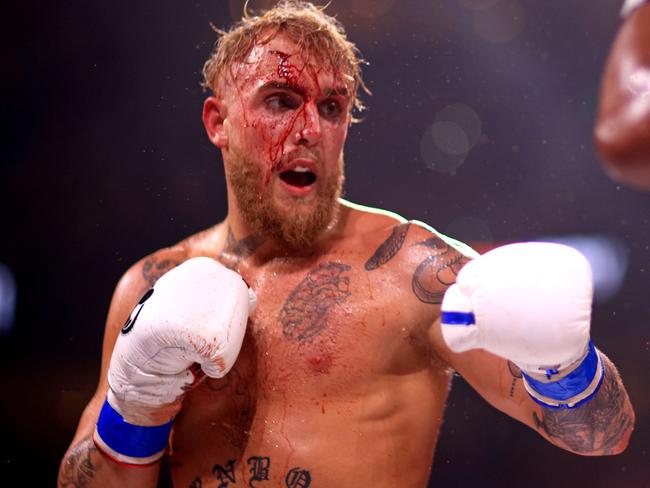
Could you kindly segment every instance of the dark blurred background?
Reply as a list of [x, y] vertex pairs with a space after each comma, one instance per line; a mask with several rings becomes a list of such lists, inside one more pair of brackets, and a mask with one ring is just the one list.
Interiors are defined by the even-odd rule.
[[[571, 243], [588, 255], [596, 277], [593, 340], [614, 360], [622, 374], [637, 413], [637, 427], [626, 453], [612, 458], [586, 458], [567, 453], [544, 442], [536, 433], [492, 409], [460, 379], [455, 380], [432, 471], [431, 486], [563, 487], [579, 483], [594, 487], [650, 487], [650, 295], [650, 194], [617, 185], [600, 170], [591, 135], [602, 68], [619, 23], [619, 0], [562, 1], [500, 0], [332, 0], [329, 12], [337, 15], [370, 63], [363, 73], [372, 92], [364, 122], [352, 127], [346, 150], [347, 198], [360, 203], [390, 209], [485, 249], [510, 241], [550, 239]], [[132, 263], [147, 254], [217, 222], [225, 216], [226, 195], [220, 157], [204, 134], [201, 122], [200, 70], [216, 39], [209, 22], [224, 28], [241, 15], [242, 0], [109, 2], [105, 0], [42, 2], [27, 0], [5, 7], [3, 16], [2, 71], [3, 124], [0, 163], [0, 352], [2, 400], [0, 404], [0, 480], [17, 479], [22, 486], [54, 486], [59, 461], [72, 437], [81, 412], [97, 383], [104, 319], [115, 282]], [[254, 9], [273, 2], [250, 1]]]

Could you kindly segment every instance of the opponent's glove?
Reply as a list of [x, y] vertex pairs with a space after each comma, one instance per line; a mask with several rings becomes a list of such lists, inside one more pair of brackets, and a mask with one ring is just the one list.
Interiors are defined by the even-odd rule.
[[442, 335], [452, 351], [461, 352], [476, 348], [481, 348], [514, 362], [522, 370], [525, 388], [534, 400], [546, 407], [575, 407], [591, 398], [601, 384], [604, 372], [602, 362], [589, 338], [592, 292], [591, 269], [585, 257], [574, 249], [560, 244], [531, 242], [507, 245], [493, 250], [466, 264], [459, 273], [455, 284], [446, 291], [441, 308]]
[[[109, 390], [95, 429], [94, 440], [99, 449], [113, 459], [129, 464], [143, 465], [155, 462], [164, 454], [174, 417], [180, 409], [183, 395], [204, 373], [213, 378], [223, 377], [232, 367], [239, 353], [245, 333], [248, 316], [254, 305], [254, 295], [248, 288], [240, 275], [208, 257], [198, 257], [189, 260], [163, 275], [138, 303], [117, 339], [108, 371]], [[193, 366], [200, 365], [200, 370]]]
[[625, 0], [621, 10], [621, 17], [626, 18], [635, 10], [643, 4], [647, 2], [647, 0]]

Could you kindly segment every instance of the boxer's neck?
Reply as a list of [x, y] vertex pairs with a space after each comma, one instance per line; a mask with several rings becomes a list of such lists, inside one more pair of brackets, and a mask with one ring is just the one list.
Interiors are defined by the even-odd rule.
[[300, 258], [309, 257], [326, 251], [331, 245], [332, 241], [338, 238], [343, 230], [347, 207], [341, 205], [337, 202], [340, 209], [327, 227], [316, 239], [312, 244], [302, 249], [291, 249], [283, 246], [267, 236], [256, 233], [243, 216], [236, 202], [233, 194], [229, 190], [228, 195], [228, 213], [226, 218], [223, 222], [221, 236], [219, 240], [223, 243], [221, 252], [223, 257], [240, 263], [250, 257], [254, 257], [256, 265], [261, 265], [273, 259], [280, 258]]

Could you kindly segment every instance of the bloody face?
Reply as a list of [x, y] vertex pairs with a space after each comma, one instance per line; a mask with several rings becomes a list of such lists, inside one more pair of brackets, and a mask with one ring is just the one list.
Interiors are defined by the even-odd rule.
[[300, 52], [294, 43], [282, 37], [276, 37], [269, 42], [255, 47], [244, 62], [232, 66], [229, 94], [225, 97], [228, 109], [224, 127], [229, 143], [223, 151], [227, 177], [241, 213], [254, 232], [265, 235], [290, 248], [308, 246], [333, 220], [343, 181], [343, 148], [350, 121], [351, 100], [345, 78], [339, 70], [307, 53]]

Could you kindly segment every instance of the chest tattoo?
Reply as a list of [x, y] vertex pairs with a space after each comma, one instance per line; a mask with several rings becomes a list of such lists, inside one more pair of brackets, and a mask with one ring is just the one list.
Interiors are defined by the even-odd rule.
[[315, 337], [325, 329], [327, 316], [332, 307], [345, 301], [352, 294], [349, 290], [349, 277], [344, 274], [351, 270], [351, 266], [341, 263], [329, 262], [320, 264], [310, 271], [307, 275], [290, 294], [283, 306], [279, 315], [279, 320], [282, 325], [284, 337], [298, 341], [304, 341]]

